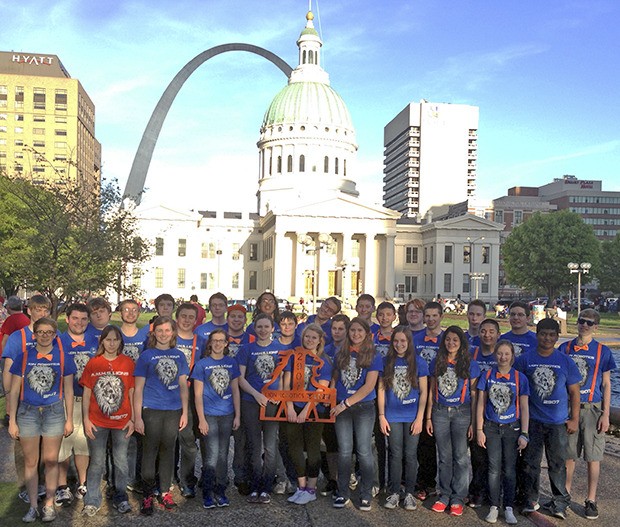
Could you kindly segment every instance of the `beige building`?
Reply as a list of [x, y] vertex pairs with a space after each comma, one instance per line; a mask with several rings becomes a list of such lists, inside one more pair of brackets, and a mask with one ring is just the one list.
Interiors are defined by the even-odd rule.
[[71, 77], [56, 55], [15, 52], [0, 52], [0, 170], [11, 176], [20, 175], [38, 183], [76, 184], [98, 191], [100, 187], [101, 146], [95, 137], [95, 106], [78, 80]]

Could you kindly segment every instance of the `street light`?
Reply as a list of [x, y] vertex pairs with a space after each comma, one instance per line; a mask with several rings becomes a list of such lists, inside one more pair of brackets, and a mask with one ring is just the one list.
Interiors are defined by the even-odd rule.
[[316, 298], [318, 293], [318, 267], [319, 261], [318, 259], [320, 250], [324, 248], [331, 248], [336, 242], [332, 236], [327, 233], [319, 233], [316, 242], [313, 237], [307, 234], [302, 234], [298, 236], [298, 242], [306, 248], [305, 250], [306, 254], [314, 254], [314, 265], [312, 283], [312, 314], [315, 313]]
[[579, 264], [574, 262], [568, 262], [567, 266], [571, 274], [577, 273], [578, 275], [577, 300], [577, 315], [581, 309], [581, 278], [582, 274], [589, 274], [592, 264], [588, 262], [583, 262]]
[[479, 241], [483, 241], [485, 238], [485, 236], [481, 236], [472, 240], [470, 237], [466, 237], [469, 244], [469, 258], [470, 270], [469, 274], [470, 280], [470, 302], [471, 300], [471, 284], [472, 280], [475, 281], [475, 298], [478, 299], [479, 285], [479, 281], [484, 279], [486, 273], [477, 273], [473, 272], [474, 250], [474, 244]]

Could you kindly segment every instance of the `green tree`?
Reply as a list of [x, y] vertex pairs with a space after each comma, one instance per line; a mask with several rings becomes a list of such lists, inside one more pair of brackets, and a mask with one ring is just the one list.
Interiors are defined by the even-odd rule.
[[121, 288], [119, 294], [133, 294], [126, 276], [128, 263], [142, 262], [148, 255], [149, 246], [138, 235], [136, 221], [130, 209], [122, 207], [120, 191], [116, 182], [105, 183], [101, 188], [81, 188], [67, 184], [37, 185], [26, 179], [1, 175], [0, 182], [0, 275], [8, 292], [22, 287], [32, 291], [36, 290], [48, 296], [53, 304], [53, 315], [57, 316], [58, 306], [63, 302], [104, 292], [108, 287]]
[[600, 283], [600, 290], [605, 291], [620, 292], [620, 233], [612, 241], [604, 241], [601, 245], [601, 258], [600, 271], [598, 275]]
[[537, 213], [513, 230], [502, 246], [502, 254], [505, 270], [509, 282], [532, 291], [544, 291], [551, 298], [574, 285], [577, 281], [576, 276], [569, 273], [567, 266], [568, 262], [590, 262], [592, 266], [591, 274], [595, 277], [599, 269], [600, 255], [600, 243], [596, 238], [591, 227], [585, 224], [579, 214], [564, 210], [547, 214]]

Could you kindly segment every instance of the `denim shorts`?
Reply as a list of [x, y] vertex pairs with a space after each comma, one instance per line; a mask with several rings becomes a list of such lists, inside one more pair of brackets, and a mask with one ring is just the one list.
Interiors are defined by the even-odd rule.
[[19, 430], [20, 437], [32, 437], [41, 436], [58, 437], [63, 436], [65, 423], [66, 422], [64, 400], [60, 400], [50, 405], [44, 406], [34, 406], [20, 401], [17, 411], [16, 420]]

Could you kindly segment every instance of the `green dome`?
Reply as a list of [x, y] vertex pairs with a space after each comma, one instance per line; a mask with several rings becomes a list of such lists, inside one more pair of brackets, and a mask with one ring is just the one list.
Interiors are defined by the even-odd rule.
[[265, 114], [261, 128], [267, 127], [279, 124], [314, 124], [342, 128], [349, 131], [354, 130], [350, 114], [343, 100], [329, 85], [318, 82], [292, 82], [285, 87], [276, 95]]

